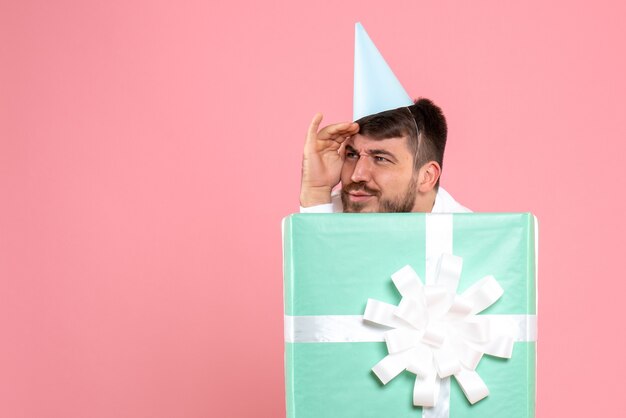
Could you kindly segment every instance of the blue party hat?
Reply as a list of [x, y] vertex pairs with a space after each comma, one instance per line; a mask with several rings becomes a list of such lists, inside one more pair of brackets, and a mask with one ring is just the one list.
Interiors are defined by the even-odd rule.
[[353, 101], [353, 121], [365, 116], [400, 107], [413, 105], [413, 101], [402, 86], [360, 23], [356, 23], [355, 30], [354, 90]]

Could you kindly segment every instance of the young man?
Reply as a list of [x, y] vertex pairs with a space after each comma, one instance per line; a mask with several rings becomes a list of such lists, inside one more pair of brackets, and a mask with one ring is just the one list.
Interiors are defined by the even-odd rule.
[[[302, 212], [413, 212], [458, 213], [471, 211], [458, 203], [439, 185], [447, 134], [447, 125], [441, 109], [428, 99], [420, 99], [412, 105], [382, 112], [361, 118], [355, 122], [330, 125], [317, 132], [322, 119], [322, 114], [317, 114], [310, 125], [304, 149], [300, 203]], [[342, 187], [340, 193], [331, 193], [341, 180]]]

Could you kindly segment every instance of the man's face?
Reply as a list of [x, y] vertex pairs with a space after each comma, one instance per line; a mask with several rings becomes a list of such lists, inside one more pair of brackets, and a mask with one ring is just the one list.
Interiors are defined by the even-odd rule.
[[413, 168], [413, 156], [409, 148], [407, 137], [402, 137], [376, 140], [357, 134], [346, 141], [345, 159], [341, 175], [342, 189], [341, 196], [343, 204], [344, 212], [411, 212], [414, 207], [417, 194], [417, 181]]

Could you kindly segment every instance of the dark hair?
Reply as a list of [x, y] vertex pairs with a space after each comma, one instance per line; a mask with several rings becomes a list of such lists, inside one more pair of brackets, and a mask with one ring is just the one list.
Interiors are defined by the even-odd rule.
[[[409, 147], [414, 156], [414, 170], [416, 171], [429, 161], [436, 161], [442, 168], [447, 135], [447, 125], [442, 110], [430, 100], [425, 98], [419, 98], [413, 105], [366, 116], [356, 121], [359, 125], [359, 134], [378, 140], [407, 136]], [[436, 187], [440, 184], [438, 180]]]

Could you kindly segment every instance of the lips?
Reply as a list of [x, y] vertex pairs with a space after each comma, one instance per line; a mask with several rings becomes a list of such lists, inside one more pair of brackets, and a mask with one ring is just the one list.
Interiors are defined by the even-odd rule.
[[345, 186], [342, 191], [343, 198], [349, 202], [356, 203], [363, 203], [373, 198], [376, 198], [379, 194], [378, 190], [371, 189], [364, 184], [351, 183], [351, 184]]
[[350, 200], [356, 202], [360, 202], [365, 201], [374, 196], [375, 195], [371, 194], [361, 191], [353, 191], [348, 193]]

